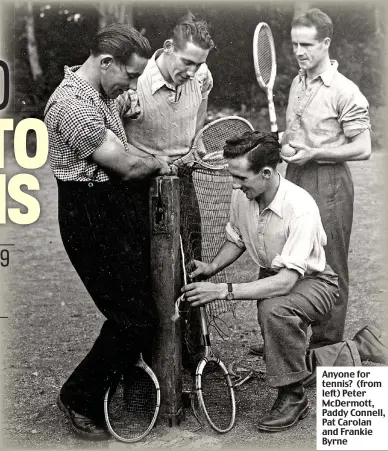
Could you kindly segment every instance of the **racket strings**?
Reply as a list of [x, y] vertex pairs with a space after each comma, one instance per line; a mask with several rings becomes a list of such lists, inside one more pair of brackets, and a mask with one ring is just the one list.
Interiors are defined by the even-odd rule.
[[157, 390], [154, 382], [146, 371], [138, 367], [132, 367], [130, 372], [123, 375], [116, 387], [112, 387], [108, 402], [108, 411], [109, 421], [113, 431], [121, 437], [127, 439], [135, 439], [142, 436], [149, 428], [154, 417], [157, 404]]
[[226, 118], [222, 118], [211, 123], [205, 127], [194, 143], [199, 164], [202, 164], [211, 169], [214, 168], [227, 167], [227, 161], [223, 156], [223, 148], [227, 139], [235, 135], [239, 135], [248, 130], [252, 130], [250, 124], [238, 117], [228, 117]]
[[265, 84], [268, 85], [270, 81], [272, 73], [273, 64], [274, 64], [273, 58], [273, 54], [271, 50], [271, 40], [265, 27], [262, 27], [260, 30], [257, 42], [258, 65], [261, 76]]
[[228, 376], [217, 362], [213, 361], [209, 361], [204, 367], [200, 379], [202, 394], [203, 407], [206, 411], [208, 418], [212, 425], [212, 426], [221, 431], [227, 430], [230, 426], [233, 420], [234, 413], [232, 391], [228, 382]]

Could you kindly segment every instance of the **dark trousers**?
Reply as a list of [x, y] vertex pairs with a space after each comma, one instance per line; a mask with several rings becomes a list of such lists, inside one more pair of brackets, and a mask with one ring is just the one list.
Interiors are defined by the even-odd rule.
[[[327, 264], [325, 271], [300, 278], [288, 295], [257, 300], [258, 314], [258, 320], [264, 340], [264, 346], [267, 374], [266, 378], [269, 385], [275, 387], [280, 387], [301, 381], [311, 374], [311, 368], [306, 360], [307, 340], [308, 327], [312, 324], [321, 321], [334, 307], [338, 298], [338, 278]], [[271, 274], [261, 274], [261, 279]]]
[[63, 243], [71, 262], [98, 308], [106, 318], [99, 335], [92, 348], [63, 385], [61, 392], [63, 400], [78, 412], [99, 420], [103, 414], [103, 400], [104, 394], [116, 376], [128, 365], [137, 360], [140, 352], [147, 353], [151, 347], [158, 323], [156, 308], [150, 290], [149, 264], [150, 260], [148, 189], [148, 183], [132, 183], [112, 182], [100, 183], [64, 182], [58, 181], [58, 207], [60, 231]]
[[310, 344], [312, 348], [340, 342], [343, 338], [348, 300], [349, 287], [348, 264], [348, 255], [353, 216], [354, 189], [350, 171], [347, 163], [327, 164], [319, 164], [314, 161], [301, 166], [288, 164], [286, 175], [287, 179], [305, 189], [314, 199], [318, 205], [322, 221], [327, 237], [327, 243], [325, 250], [327, 262], [338, 276], [340, 293], [339, 300], [325, 319], [312, 326], [312, 333]]

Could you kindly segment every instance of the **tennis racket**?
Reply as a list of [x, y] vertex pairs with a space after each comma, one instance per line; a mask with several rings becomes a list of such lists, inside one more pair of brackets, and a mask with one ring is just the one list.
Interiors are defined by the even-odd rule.
[[216, 120], [206, 125], [196, 134], [189, 152], [173, 163], [177, 166], [181, 166], [194, 161], [199, 165], [205, 168], [218, 170], [227, 168], [227, 162], [223, 156], [223, 149], [226, 139], [236, 135], [240, 135], [247, 131], [252, 131], [253, 128], [250, 122], [238, 116], [228, 116]]
[[[227, 369], [223, 362], [213, 354], [210, 341], [210, 337], [208, 332], [205, 307], [199, 307], [200, 309], [202, 334], [205, 348], [205, 353], [198, 363], [195, 376], [195, 391], [200, 412], [206, 419], [211, 427], [216, 431], [220, 433], [225, 433], [231, 430], [234, 426], [236, 414], [236, 405], [233, 385]], [[183, 248], [182, 239], [180, 239], [184, 284], [187, 285], [187, 276]], [[199, 413], [194, 410], [194, 414], [197, 417]], [[191, 402], [194, 409], [195, 403]]]
[[256, 26], [253, 39], [253, 52], [254, 66], [257, 80], [259, 85], [265, 92], [267, 96], [268, 103], [271, 132], [277, 133], [278, 131], [275, 108], [273, 98], [273, 89], [276, 76], [276, 72], [277, 68], [276, 63], [276, 56], [273, 36], [270, 28], [266, 23], [262, 22]]
[[116, 384], [111, 386], [106, 392], [104, 402], [104, 413], [106, 422], [108, 429], [113, 436], [120, 441], [129, 443], [138, 441], [144, 438], [152, 429], [156, 421], [159, 412], [160, 404], [160, 386], [156, 376], [152, 370], [144, 361], [141, 354], [139, 359], [135, 365], [131, 366], [125, 371]]

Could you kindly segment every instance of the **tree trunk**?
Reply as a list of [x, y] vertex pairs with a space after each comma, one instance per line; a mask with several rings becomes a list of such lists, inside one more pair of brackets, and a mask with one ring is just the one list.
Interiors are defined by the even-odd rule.
[[310, 8], [310, 2], [305, 1], [301, 1], [294, 4], [294, 13], [293, 17], [294, 19], [306, 13]]
[[42, 70], [39, 62], [38, 49], [36, 40], [35, 35], [35, 31], [32, 2], [28, 0], [27, 5], [26, 27], [27, 35], [27, 48], [30, 66], [32, 75], [35, 82], [42, 76]]
[[108, 3], [101, 1], [97, 9], [98, 9], [100, 15], [99, 22], [99, 28], [102, 28], [112, 23], [122, 23], [127, 24], [133, 26], [133, 7], [132, 2]]

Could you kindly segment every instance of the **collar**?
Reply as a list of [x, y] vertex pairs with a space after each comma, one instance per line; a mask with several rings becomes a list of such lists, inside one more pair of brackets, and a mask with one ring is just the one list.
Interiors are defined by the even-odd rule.
[[281, 174], [277, 172], [279, 176], [279, 185], [277, 191], [273, 200], [272, 201], [266, 208], [271, 210], [281, 218], [283, 218], [282, 213], [282, 211], [283, 203], [286, 191], [286, 184], [284, 179]]
[[173, 91], [177, 91], [177, 88], [173, 85], [169, 83], [165, 80], [156, 63], [156, 59], [160, 56], [164, 49], [158, 49], [151, 58], [148, 63], [148, 68], [150, 72], [151, 80], [151, 87], [152, 95], [164, 86]]
[[105, 99], [105, 101], [110, 100], [106, 95], [99, 92], [85, 80], [79, 76], [78, 77], [77, 71], [81, 66], [80, 65], [76, 66], [68, 67], [70, 66], [64, 66], [64, 77], [67, 83], [69, 82], [76, 87], [81, 89], [84, 93], [93, 98]]
[[[338, 62], [335, 60], [330, 60], [331, 63], [331, 67], [321, 74], [315, 77], [316, 80], [319, 76], [321, 78], [323, 82], [326, 86], [330, 86], [334, 77], [338, 70]], [[306, 72], [303, 68], [299, 70], [299, 75], [300, 79], [305, 78], [306, 76]]]

